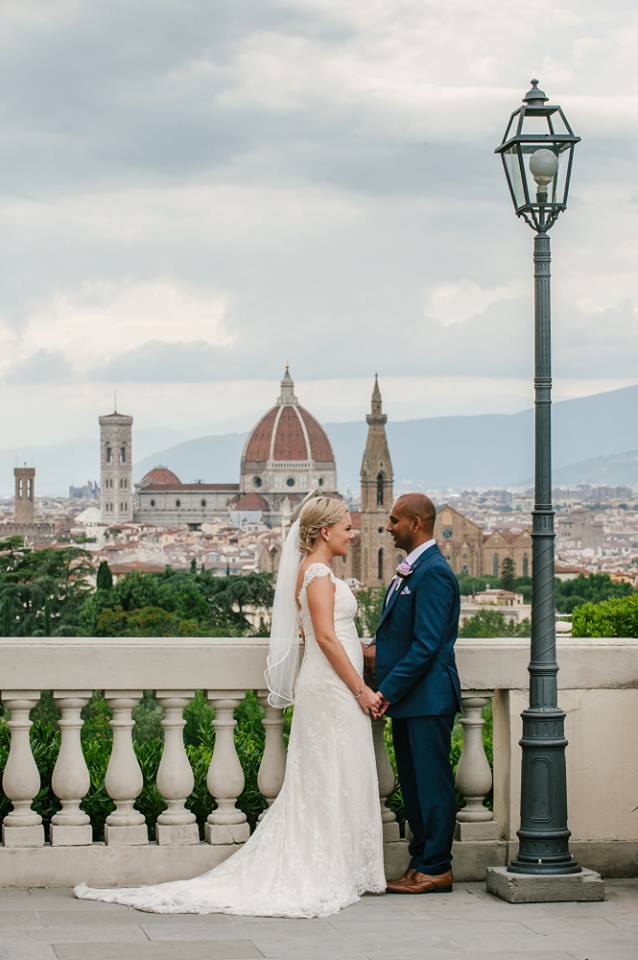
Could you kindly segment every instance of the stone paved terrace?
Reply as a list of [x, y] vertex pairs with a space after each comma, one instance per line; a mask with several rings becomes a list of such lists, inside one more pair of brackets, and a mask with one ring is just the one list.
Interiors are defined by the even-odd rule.
[[75, 900], [68, 888], [0, 890], [0, 960], [246, 960], [264, 957], [285, 960], [428, 960], [634, 960], [638, 957], [638, 880], [607, 880], [607, 900], [599, 903], [529, 904], [510, 905], [488, 895], [482, 883], [459, 883], [452, 894], [420, 897], [398, 896], [368, 897], [331, 919], [299, 920], [145, 914], [126, 907]]

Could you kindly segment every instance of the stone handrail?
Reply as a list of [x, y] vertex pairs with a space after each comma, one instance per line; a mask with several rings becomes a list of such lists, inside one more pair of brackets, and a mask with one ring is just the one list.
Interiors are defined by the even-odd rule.
[[[234, 743], [234, 711], [248, 690], [255, 690], [264, 708], [265, 747], [257, 783], [268, 804], [277, 796], [286, 770], [282, 712], [268, 707], [263, 677], [268, 640], [261, 638], [1, 638], [0, 643], [0, 694], [9, 714], [11, 747], [2, 777], [3, 790], [13, 807], [3, 820], [0, 853], [0, 883], [69, 883], [81, 876], [94, 882], [118, 883], [192, 875], [220, 861], [249, 836], [249, 824], [236, 802], [246, 782]], [[469, 878], [479, 873], [486, 863], [505, 862], [513, 834], [519, 708], [526, 698], [529, 640], [499, 639], [458, 640], [457, 655], [463, 686], [463, 749], [457, 772], [457, 787], [467, 803], [458, 813], [456, 835], [459, 849], [474, 850], [472, 864], [465, 869], [461, 853], [459, 870]], [[560, 688], [567, 691], [635, 691], [638, 686], [638, 641], [621, 639], [560, 639], [558, 645]], [[116, 806], [106, 819], [104, 844], [93, 843], [90, 821], [80, 805], [90, 786], [81, 741], [81, 710], [95, 689], [102, 689], [112, 713], [113, 742], [104, 786]], [[133, 745], [133, 709], [150, 688], [163, 708], [164, 747], [155, 785], [168, 807], [158, 816], [155, 843], [149, 843], [148, 826], [134, 804], [144, 785]], [[204, 842], [200, 842], [198, 825], [185, 803], [193, 789], [193, 774], [183, 742], [183, 712], [198, 689], [203, 689], [214, 710], [215, 744], [206, 783], [217, 804], [206, 820]], [[32, 806], [41, 784], [29, 741], [30, 713], [44, 690], [52, 690], [61, 712], [61, 745], [50, 784], [62, 807], [51, 819], [50, 842], [45, 844], [42, 819]], [[395, 873], [408, 857], [395, 817], [385, 803], [394, 786], [394, 775], [384, 748], [384, 718], [373, 725], [388, 872]], [[492, 772], [484, 751], [482, 738], [483, 710], [494, 695], [494, 813], [484, 805], [492, 786]]]

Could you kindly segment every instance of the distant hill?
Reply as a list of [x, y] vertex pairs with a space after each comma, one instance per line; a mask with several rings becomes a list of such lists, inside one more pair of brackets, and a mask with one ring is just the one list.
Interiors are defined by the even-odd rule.
[[593, 484], [638, 486], [638, 449], [624, 453], [592, 458], [567, 466], [555, 471], [554, 480], [556, 484], [573, 484], [584, 482]]
[[[439, 417], [387, 423], [397, 487], [427, 488], [505, 486], [531, 482], [533, 475], [533, 411], [529, 409], [516, 414]], [[553, 424], [553, 462], [555, 483], [604, 482], [638, 485], [638, 464], [633, 453], [638, 419], [638, 384], [627, 388], [554, 404]], [[175, 443], [175, 432], [159, 430], [134, 432], [134, 452], [143, 456], [135, 463], [134, 476], [137, 481], [154, 465], [161, 463], [175, 471], [185, 483], [199, 478], [209, 482], [238, 482], [240, 457], [246, 434], [212, 435]], [[66, 494], [68, 485], [99, 477], [97, 437], [79, 440], [63, 445], [22, 450], [21, 459], [29, 459], [38, 469], [37, 491], [41, 494]], [[339, 489], [358, 489], [360, 462], [368, 426], [362, 421], [325, 424], [337, 459]], [[15, 452], [0, 450], [0, 492], [11, 493]]]
[[[533, 475], [533, 411], [529, 409], [517, 414], [440, 417], [387, 423], [397, 486], [455, 487], [504, 486], [528, 482]], [[619, 390], [555, 404], [553, 419], [553, 456], [557, 482], [577, 482], [558, 480], [558, 470], [574, 467], [575, 471], [596, 458], [626, 453], [635, 435], [635, 425], [638, 421], [638, 389], [638, 385]], [[158, 462], [170, 467], [185, 481], [202, 478], [212, 482], [237, 481], [241, 453], [246, 433], [198, 438], [157, 452], [136, 464], [136, 478], [140, 477]], [[340, 490], [358, 488], [360, 462], [368, 426], [362, 421], [325, 424], [335, 452]], [[621, 482], [638, 484], [638, 469], [636, 465], [632, 478]], [[583, 473], [578, 482], [595, 482]]]

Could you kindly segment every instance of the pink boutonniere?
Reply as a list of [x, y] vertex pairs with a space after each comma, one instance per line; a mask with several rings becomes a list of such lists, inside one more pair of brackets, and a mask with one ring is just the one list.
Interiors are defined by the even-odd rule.
[[413, 568], [406, 560], [402, 560], [399, 564], [396, 569], [396, 575], [402, 578], [406, 578], [413, 572]]

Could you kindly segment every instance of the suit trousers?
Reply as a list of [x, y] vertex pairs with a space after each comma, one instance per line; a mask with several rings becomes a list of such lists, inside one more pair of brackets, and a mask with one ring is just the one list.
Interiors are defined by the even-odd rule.
[[411, 857], [410, 866], [423, 874], [440, 875], [451, 868], [452, 848], [456, 815], [456, 796], [451, 766], [449, 761], [454, 715], [440, 716], [422, 716], [406, 718], [392, 718], [392, 729], [398, 772], [408, 821], [413, 835], [409, 848]]

